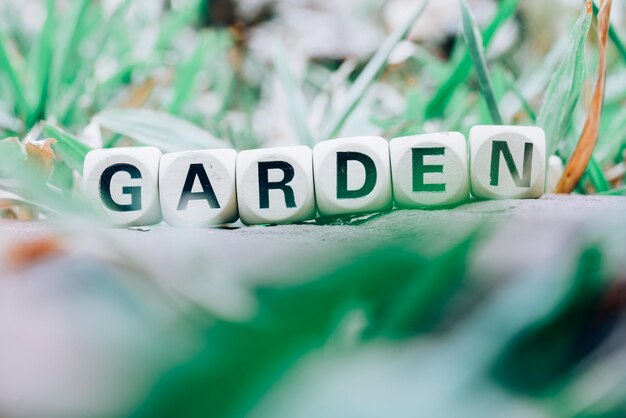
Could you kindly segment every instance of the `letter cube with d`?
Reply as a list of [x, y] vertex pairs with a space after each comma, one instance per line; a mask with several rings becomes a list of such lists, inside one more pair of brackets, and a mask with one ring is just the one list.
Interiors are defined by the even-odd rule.
[[250, 225], [255, 224], [267, 224], [295, 222], [309, 220], [315, 218], [315, 200], [313, 180], [312, 152], [310, 148], [303, 146], [294, 146], [242, 151], [238, 154], [236, 171], [237, 183], [237, 193], [240, 217], [243, 223]]
[[97, 211], [111, 224], [117, 226], [134, 226], [155, 224], [161, 221], [161, 215], [159, 201], [158, 180], [159, 164], [162, 153], [156, 147], [135, 147], [131, 148], [122, 148], [95, 150], [88, 153], [84, 162], [82, 189]]
[[394, 196], [397, 208], [416, 208], [449, 206], [465, 202], [469, 197], [469, 176], [467, 148], [465, 137], [460, 132], [427, 134], [397, 138], [390, 142], [390, 149]]
[[236, 221], [238, 217], [235, 176], [237, 153], [230, 149], [217, 150], [188, 151], [166, 154], [161, 158], [159, 174], [159, 184], [161, 208], [164, 220], [172, 226], [191, 227], [200, 227], [224, 224]]
[[494, 199], [521, 198], [538, 198], [543, 195], [545, 187], [546, 163], [546, 144], [545, 133], [541, 128], [535, 127], [505, 126], [475, 126], [470, 133], [470, 173], [472, 194], [477, 198]]
[[316, 198], [319, 212], [324, 216], [328, 216], [374, 212], [388, 210], [392, 208], [392, 193], [389, 151], [389, 145], [385, 139], [378, 137], [356, 137], [330, 140], [319, 143], [313, 150]]

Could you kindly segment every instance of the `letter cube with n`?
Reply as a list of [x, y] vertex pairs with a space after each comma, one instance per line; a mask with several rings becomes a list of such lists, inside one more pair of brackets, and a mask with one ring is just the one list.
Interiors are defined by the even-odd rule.
[[507, 126], [475, 126], [470, 133], [470, 173], [472, 194], [477, 198], [494, 199], [521, 198], [539, 198], [544, 194], [546, 169], [546, 144], [545, 133], [541, 128], [533, 127]]
[[238, 217], [235, 176], [237, 152], [230, 149], [216, 150], [188, 151], [166, 154], [161, 159], [159, 174], [159, 184], [161, 208], [164, 220], [172, 226], [195, 227], [211, 226], [234, 222]]
[[469, 172], [467, 160], [467, 146], [465, 138], [462, 134], [455, 132], [450, 133], [437, 133], [411, 136], [393, 139], [390, 143], [391, 160], [394, 196], [397, 207], [402, 208], [414, 208], [450, 206], [464, 202], [469, 198]]
[[269, 224], [295, 222], [309, 220], [315, 218], [315, 198], [313, 180], [312, 152], [310, 148], [303, 146], [296, 146], [242, 151], [237, 158], [236, 174], [237, 180], [237, 193], [240, 217], [243, 223], [250, 225], [255, 224]]
[[85, 194], [99, 213], [111, 224], [117, 226], [134, 226], [155, 224], [161, 221], [158, 185], [158, 176], [161, 151], [153, 147], [135, 147], [131, 148], [122, 148], [95, 150], [88, 153], [84, 161], [83, 180], [82, 187]]
[[385, 139], [378, 137], [356, 137], [330, 140], [319, 143], [313, 150], [316, 198], [319, 212], [324, 216], [331, 216], [382, 211], [392, 209], [392, 193], [389, 151], [389, 145]]

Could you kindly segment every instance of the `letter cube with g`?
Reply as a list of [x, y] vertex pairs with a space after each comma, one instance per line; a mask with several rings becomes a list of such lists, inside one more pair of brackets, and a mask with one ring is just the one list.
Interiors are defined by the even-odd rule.
[[428, 134], [397, 138], [390, 142], [390, 149], [394, 196], [397, 208], [420, 208], [449, 206], [465, 202], [469, 197], [469, 180], [467, 148], [465, 137], [460, 132]]
[[313, 182], [312, 152], [310, 148], [303, 146], [250, 150], [240, 152], [237, 158], [236, 176], [237, 180], [237, 193], [240, 217], [243, 223], [251, 225], [295, 222], [309, 220], [315, 218], [315, 198]]
[[389, 210], [392, 206], [392, 194], [389, 149], [387, 141], [379, 137], [357, 137], [331, 140], [320, 143], [315, 147], [313, 153], [316, 197], [319, 212], [324, 216], [331, 216], [347, 214], [354, 214]]
[[515, 198], [538, 198], [543, 195], [545, 187], [546, 163], [546, 144], [545, 133], [541, 128], [533, 127], [507, 126], [475, 126], [470, 133], [470, 172], [472, 194], [478, 198], [500, 199]]
[[132, 148], [122, 148], [95, 150], [87, 154], [84, 163], [82, 189], [97, 211], [101, 213], [108, 222], [116, 226], [134, 226], [155, 224], [161, 221], [161, 214], [159, 202], [158, 177], [161, 151], [153, 147], [136, 147]]

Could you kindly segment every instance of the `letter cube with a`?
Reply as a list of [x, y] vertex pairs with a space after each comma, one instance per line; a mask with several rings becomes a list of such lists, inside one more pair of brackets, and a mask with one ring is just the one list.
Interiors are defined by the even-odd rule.
[[392, 193], [389, 151], [389, 145], [385, 139], [378, 137], [355, 137], [325, 141], [318, 144], [313, 151], [316, 196], [318, 208], [321, 215], [328, 216], [373, 212], [389, 210], [392, 206]]
[[398, 208], [420, 208], [449, 206], [462, 203], [469, 198], [469, 176], [467, 146], [465, 137], [456, 131], [451, 133], [436, 133], [396, 138], [390, 142], [390, 149], [394, 198]]
[[521, 198], [539, 198], [544, 194], [546, 170], [546, 140], [544, 131], [537, 127], [505, 126], [475, 126], [470, 133], [470, 174], [472, 194], [477, 198], [494, 199]]
[[84, 161], [83, 178], [82, 186], [84, 193], [99, 213], [111, 224], [117, 226], [134, 226], [155, 224], [161, 221], [158, 186], [158, 174], [161, 151], [153, 147], [133, 147], [95, 150], [88, 153]]
[[309, 220], [315, 218], [315, 200], [313, 180], [312, 153], [310, 148], [303, 146], [294, 146], [242, 151], [238, 154], [236, 171], [237, 183], [237, 193], [240, 217], [243, 223], [250, 225], [255, 224], [267, 224], [295, 222]]
[[234, 222], [238, 217], [235, 175], [237, 152], [230, 149], [221, 150], [188, 151], [166, 154], [161, 158], [159, 173], [159, 184], [161, 208], [164, 220], [172, 226], [191, 227], [199, 227], [219, 225]]

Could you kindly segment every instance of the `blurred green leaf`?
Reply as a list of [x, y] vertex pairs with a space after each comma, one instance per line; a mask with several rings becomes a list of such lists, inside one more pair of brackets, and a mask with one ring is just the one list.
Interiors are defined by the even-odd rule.
[[85, 157], [91, 148], [86, 145], [70, 134], [51, 124], [46, 122], [44, 125], [44, 132], [46, 136], [56, 139], [58, 143], [53, 146], [65, 163], [72, 169], [82, 173], [83, 169], [83, 165]]
[[573, 30], [571, 37], [572, 41], [560, 65], [557, 69], [545, 95], [542, 107], [538, 116], [537, 123], [546, 133], [548, 155], [553, 155], [557, 149], [559, 143], [564, 137], [572, 122], [575, 108], [582, 90], [586, 74], [585, 65], [585, 43], [592, 21], [592, 16], [585, 7]]
[[275, 70], [289, 101], [289, 109], [293, 126], [299, 137], [301, 143], [312, 147], [316, 142], [309, 127], [308, 120], [308, 112], [305, 100], [300, 89], [296, 84], [291, 74], [285, 55], [284, 47], [280, 44], [277, 44], [274, 53], [273, 61]]
[[322, 134], [320, 139], [325, 140], [330, 139], [339, 134], [343, 126], [353, 111], [358, 105], [375, 79], [380, 75], [386, 65], [388, 57], [401, 40], [405, 38], [415, 23], [423, 13], [429, 0], [422, 0], [419, 6], [417, 6], [402, 25], [389, 35], [370, 60], [349, 90], [345, 104], [340, 109], [334, 110], [331, 119], [323, 130]]
[[[612, 23], [609, 29], [609, 37], [615, 46], [622, 60], [626, 62], [626, 46], [622, 40], [619, 34], [616, 30], [614, 25]], [[599, 9], [597, 5], [597, 1], [593, 0], [593, 12], [596, 17], [599, 13]]]
[[199, 4], [202, 0], [193, 0], [182, 6], [176, 9], [170, 9], [166, 15], [159, 28], [158, 38], [156, 44], [157, 50], [165, 50], [175, 37], [178, 34], [186, 27], [188, 27], [197, 21], [198, 18]]
[[603, 193], [609, 191], [611, 187], [602, 170], [596, 159], [593, 156], [588, 163], [583, 179], [588, 179], [596, 191], [596, 192]]
[[606, 338], [609, 329], [594, 329], [594, 324], [599, 323], [597, 317], [603, 313], [598, 311], [600, 299], [605, 288], [605, 284], [602, 254], [598, 248], [591, 247], [583, 251], [580, 257], [576, 271], [566, 291], [551, 313], [536, 323], [531, 323], [514, 338], [500, 356], [494, 368], [495, 377], [513, 390], [539, 394], [559, 383], [559, 379], [578, 363]]
[[449, 311], [452, 299], [463, 291], [468, 253], [476, 241], [470, 238], [440, 256], [429, 261], [427, 268], [410, 278], [405, 285], [397, 286], [397, 291], [393, 298], [389, 298], [375, 313], [377, 316], [366, 330], [367, 336], [382, 336], [394, 338], [404, 338], [431, 331], [441, 324], [442, 319]]
[[176, 72], [174, 86], [174, 97], [168, 111], [174, 115], [180, 116], [184, 105], [188, 102], [194, 91], [194, 88], [197, 77], [204, 68], [205, 60], [209, 53], [211, 48], [215, 48], [217, 41], [215, 33], [211, 32], [202, 32], [199, 37], [196, 47], [191, 57], [188, 61], [181, 64]]
[[26, 126], [29, 128], [45, 117], [46, 107], [46, 102], [48, 98], [51, 69], [55, 48], [58, 46], [55, 42], [55, 29], [57, 26], [55, 4], [54, 0], [47, 0], [46, 5], [47, 16], [42, 29], [38, 36], [37, 44], [34, 49], [35, 62], [30, 63], [34, 66], [35, 79], [33, 84], [33, 88], [29, 91], [31, 94], [32, 111], [26, 116]]
[[[322, 347], [347, 315], [360, 308], [369, 313], [371, 321], [389, 328], [376, 330], [393, 335], [412, 333], [417, 324], [428, 327], [427, 321], [432, 319], [445, 308], [447, 299], [454, 293], [453, 284], [464, 267], [469, 245], [462, 245], [452, 249], [433, 263], [402, 247], [381, 247], [365, 253], [326, 273], [310, 277], [305, 273], [292, 284], [265, 286], [257, 289], [257, 314], [252, 320], [241, 323], [234, 323], [215, 319], [205, 333], [202, 351], [192, 359], [161, 378], [146, 401], [132, 416], [141, 417], [184, 412], [187, 417], [224, 417], [247, 416], [249, 412], [290, 366], [314, 349]], [[453, 277], [437, 283], [435, 277], [442, 279], [449, 272]], [[396, 302], [403, 303], [402, 307], [396, 308]]]
[[227, 144], [204, 130], [191, 123], [179, 118], [160, 112], [144, 109], [111, 109], [102, 112], [95, 116], [95, 120], [103, 127], [113, 132], [127, 136], [144, 145], [154, 146], [166, 152], [198, 149], [221, 148], [230, 148]]
[[16, 101], [16, 111], [24, 117], [30, 113], [30, 107], [26, 97], [26, 93], [24, 87], [24, 82], [14, 66], [7, 50], [7, 39], [3, 31], [0, 31], [0, 74], [4, 74], [8, 78], [9, 86]]
[[[55, 45], [55, 51], [49, 76], [49, 90], [47, 106], [48, 117], [53, 116], [58, 118], [64, 115], [58, 115], [58, 99], [62, 95], [68, 70], [76, 71], [75, 65], [89, 65], [90, 63], [84, 60], [75, 61], [72, 58], [77, 52], [78, 45], [83, 35], [80, 31], [84, 20], [87, 14], [87, 10], [90, 4], [90, 0], [77, 0], [77, 3], [70, 9], [70, 13], [66, 20], [58, 22], [59, 36]], [[54, 2], [52, 2], [52, 9], [54, 9]]]
[[506, 83], [508, 90], [510, 90], [520, 102], [524, 110], [527, 114], [532, 122], [536, 123], [537, 116], [536, 113], [528, 101], [523, 95], [519, 89], [512, 75], [508, 71], [504, 71], [504, 79]]

